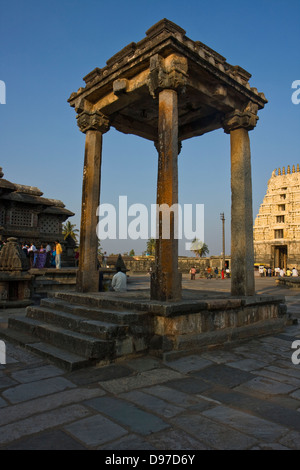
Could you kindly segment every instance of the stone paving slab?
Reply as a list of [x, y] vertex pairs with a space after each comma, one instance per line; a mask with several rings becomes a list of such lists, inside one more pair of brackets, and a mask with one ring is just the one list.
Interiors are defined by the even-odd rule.
[[176, 454], [176, 451], [201, 450], [210, 450], [212, 449], [209, 445], [204, 443], [197, 439], [197, 435], [193, 437], [180, 429], [168, 429], [150, 436], [149, 441], [156, 447], [154, 448], [164, 450], [166, 449], [174, 451]]
[[103, 390], [98, 388], [86, 389], [77, 388], [77, 389], [68, 390], [32, 400], [26, 401], [10, 406], [8, 406], [0, 410], [0, 420], [1, 426], [13, 422], [23, 419], [35, 414], [56, 409], [57, 408], [71, 404], [78, 403], [88, 399], [105, 395]]
[[254, 377], [254, 378], [244, 383], [235, 389], [238, 390], [245, 392], [245, 393], [250, 392], [258, 392], [265, 395], [277, 395], [288, 394], [293, 391], [298, 387], [296, 386], [288, 385], [272, 379], [263, 377]]
[[98, 382], [102, 387], [109, 392], [117, 395], [136, 388], [141, 388], [155, 384], [160, 383], [166, 382], [173, 379], [182, 378], [182, 374], [180, 374], [172, 370], [161, 368], [159, 368], [154, 370], [146, 371], [132, 377], [118, 379], [114, 379], [109, 381], [103, 382]]
[[[128, 433], [124, 428], [104, 417], [99, 414], [95, 415], [87, 418], [78, 420], [71, 424], [67, 425], [64, 429], [72, 436], [80, 441], [84, 445], [95, 447], [105, 443], [116, 439], [121, 437]], [[86, 414], [88, 414], [86, 407]]]
[[0, 396], [0, 408], [7, 406], [7, 402], [2, 398]]
[[[66, 372], [31, 352], [13, 344], [7, 343], [7, 365], [0, 365], [0, 450], [36, 449], [70, 450], [133, 451], [187, 452], [207, 449], [300, 450], [300, 365], [294, 365], [291, 360], [293, 339], [300, 338], [300, 324], [292, 324], [279, 334], [244, 341], [233, 347], [199, 353], [165, 362], [158, 358], [148, 356], [119, 361], [106, 367], [90, 367], [82, 371]], [[292, 296], [293, 303], [300, 313], [300, 293]], [[199, 280], [208, 292], [210, 283]], [[274, 287], [270, 287], [270, 293], [274, 293]]]
[[[10, 377], [3, 375], [1, 376], [0, 374], [0, 389], [5, 389], [9, 387], [11, 387], [18, 384], [18, 382]], [[1, 371], [0, 373], [1, 375]]]
[[157, 385], [158, 386], [151, 387], [141, 390], [148, 394], [156, 396], [174, 404], [178, 406], [187, 407], [200, 403], [202, 399], [197, 396], [191, 395], [187, 393], [175, 390], [169, 387]]
[[167, 387], [181, 391], [185, 393], [192, 394], [200, 394], [205, 391], [211, 388], [211, 384], [207, 383], [203, 380], [196, 377], [182, 377], [182, 378], [175, 380], [170, 380], [164, 384], [167, 386]]
[[167, 428], [169, 425], [157, 416], [144, 411], [140, 408], [132, 404], [120, 399], [108, 397], [99, 397], [85, 402], [85, 405], [93, 408], [108, 416], [122, 425], [129, 427], [131, 431], [143, 435], [147, 435]]
[[145, 440], [139, 436], [135, 434], [131, 434], [116, 440], [114, 442], [100, 446], [98, 449], [103, 451], [107, 450], [120, 451], [129, 451], [127, 450], [136, 451], [147, 451], [151, 450], [154, 451], [158, 449]]
[[[300, 417], [294, 406], [287, 406], [291, 404], [292, 400], [288, 402], [282, 399], [280, 401], [281, 404], [273, 403], [268, 399], [259, 398], [236, 391], [228, 390], [223, 390], [217, 391], [210, 392], [210, 396], [221, 403], [230, 407], [233, 409], [249, 413], [253, 415], [273, 422], [290, 429], [300, 431]], [[299, 443], [299, 449], [300, 447], [300, 441]]]
[[180, 372], [185, 374], [195, 370], [199, 370], [213, 364], [213, 362], [198, 355], [191, 355], [187, 357], [183, 357], [174, 361], [168, 361], [167, 365], [172, 368]]
[[236, 368], [229, 367], [229, 365], [223, 365], [220, 364], [216, 365], [210, 366], [202, 370], [193, 373], [193, 375], [200, 378], [205, 381], [210, 382], [214, 384], [218, 384], [232, 388], [245, 382], [249, 381], [253, 376], [250, 372], [234, 369]]
[[266, 363], [264, 362], [253, 359], [241, 359], [241, 360], [234, 362], [229, 362], [227, 366], [239, 369], [240, 369], [247, 372], [256, 371], [266, 366]]
[[172, 418], [172, 424], [182, 429], [187, 433], [197, 437], [205, 444], [215, 449], [224, 450], [244, 450], [252, 447], [259, 442], [258, 440], [236, 430], [222, 424], [216, 423], [210, 419], [200, 414], [186, 412], [185, 414]]
[[66, 376], [69, 380], [77, 385], [87, 385], [99, 382], [115, 380], [132, 375], [134, 375], [134, 371], [126, 365], [122, 364], [115, 364], [102, 367], [90, 367], [86, 369], [81, 369], [77, 371], [71, 372]]
[[38, 367], [12, 372], [11, 377], [17, 381], [17, 382], [26, 383], [44, 379], [61, 375], [63, 375], [64, 371], [55, 366], [49, 365], [44, 365]]
[[66, 407], [53, 410], [50, 412], [46, 412], [23, 420], [0, 427], [0, 445], [16, 440], [24, 436], [37, 433], [53, 427], [58, 426], [83, 417], [89, 414], [89, 411], [84, 407], [80, 405], [71, 405]]
[[32, 382], [15, 386], [8, 389], [3, 392], [2, 396], [11, 403], [13, 404], [33, 399], [43, 395], [48, 395], [56, 392], [61, 391], [67, 388], [73, 388], [76, 386], [63, 377], [56, 377], [54, 378], [46, 379], [38, 382], [38, 387], [36, 382]]
[[64, 432], [60, 430], [55, 430], [53, 431], [46, 431], [34, 436], [27, 438], [22, 439], [13, 444], [7, 446], [6, 449], [9, 450], [86, 450], [86, 447], [79, 443], [70, 436]]
[[167, 418], [173, 417], [177, 414], [181, 413], [183, 409], [181, 407], [171, 404], [164, 400], [154, 396], [145, 393], [139, 390], [129, 392], [119, 395], [120, 398], [130, 401], [135, 404], [149, 411]]
[[300, 379], [286, 375], [286, 374], [279, 373], [271, 370], [264, 369], [256, 371], [256, 375], [272, 379], [281, 383], [289, 384], [290, 385], [296, 387], [294, 388], [299, 388], [300, 386]]
[[280, 437], [288, 431], [288, 429], [271, 422], [234, 409], [224, 406], [217, 406], [202, 413], [205, 416], [221, 423], [229, 426], [243, 433], [247, 428], [247, 434], [252, 436], [260, 442], [261, 440], [269, 442], [275, 442]]

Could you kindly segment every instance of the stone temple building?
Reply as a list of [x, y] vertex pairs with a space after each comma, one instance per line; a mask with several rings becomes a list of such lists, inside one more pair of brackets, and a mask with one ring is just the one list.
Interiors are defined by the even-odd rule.
[[295, 166], [274, 170], [271, 177], [268, 182], [267, 191], [256, 218], [254, 226], [254, 240], [255, 262], [262, 264], [269, 265], [273, 268], [280, 267], [280, 268], [295, 267], [300, 268], [300, 173], [299, 163], [295, 169]]
[[69, 217], [74, 215], [74, 213], [66, 209], [64, 204], [61, 201], [42, 197], [43, 193], [36, 187], [22, 185], [13, 183], [3, 178], [4, 174], [0, 167], [0, 240], [5, 240], [10, 237], [16, 237], [20, 243], [35, 243], [38, 248], [40, 244], [48, 242], [53, 243], [56, 239], [62, 242], [64, 238], [62, 234], [62, 223]]

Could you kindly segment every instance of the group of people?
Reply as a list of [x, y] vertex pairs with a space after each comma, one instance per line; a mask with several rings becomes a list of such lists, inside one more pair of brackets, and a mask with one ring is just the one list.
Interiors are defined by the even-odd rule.
[[57, 269], [61, 269], [61, 264], [62, 246], [57, 239], [52, 246], [49, 242], [44, 245], [42, 243], [38, 249], [34, 243], [27, 244], [27, 243], [22, 244], [22, 249], [24, 253], [29, 259], [30, 268], [49, 268], [54, 267]]
[[283, 268], [277, 267], [273, 270], [271, 267], [261, 266], [263, 265], [259, 266], [259, 271], [260, 277], [270, 277], [274, 276], [281, 277], [287, 276], [289, 277], [291, 276], [296, 277], [300, 274], [298, 274], [298, 270], [294, 267], [292, 269], [288, 268], [286, 270]]
[[[209, 266], [205, 269], [206, 273], [206, 278], [208, 279], [217, 278], [221, 277], [221, 279], [229, 278], [230, 276], [230, 272], [229, 268], [224, 269], [220, 269], [217, 267], [213, 268]], [[189, 272], [191, 276], [191, 280], [195, 280], [195, 278], [197, 271], [195, 266], [193, 266], [190, 270]]]
[[298, 277], [298, 271], [294, 266], [291, 271], [290, 267], [289, 269], [288, 267], [286, 271], [284, 268], [275, 268], [275, 272], [277, 276], [283, 277], [288, 276], [288, 277], [292, 276], [294, 277]]

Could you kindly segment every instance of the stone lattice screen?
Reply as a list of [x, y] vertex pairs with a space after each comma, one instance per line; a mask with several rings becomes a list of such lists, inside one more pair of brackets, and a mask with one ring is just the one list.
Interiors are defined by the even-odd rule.
[[12, 211], [11, 210], [11, 214], [10, 221], [11, 225], [20, 226], [32, 227], [33, 225], [33, 215], [31, 211], [29, 210], [20, 209], [16, 209]]
[[61, 229], [61, 223], [58, 219], [57, 217], [44, 215], [39, 217], [39, 224], [40, 232], [43, 233], [60, 233]]

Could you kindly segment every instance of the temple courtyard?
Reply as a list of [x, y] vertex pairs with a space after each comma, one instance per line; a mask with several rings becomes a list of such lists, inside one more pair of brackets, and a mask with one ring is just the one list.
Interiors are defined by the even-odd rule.
[[[0, 366], [0, 449], [98, 449], [103, 451], [99, 459], [105, 458], [108, 452], [122, 450], [145, 450], [152, 454], [156, 451], [167, 450], [192, 455], [194, 450], [219, 449], [300, 449], [300, 364], [292, 363], [292, 355], [300, 359], [296, 349], [292, 349], [292, 343], [300, 339], [300, 290], [276, 286], [275, 278], [256, 278], [256, 293], [273, 296], [284, 295], [290, 320], [282, 332], [245, 340], [229, 347], [222, 347], [177, 358], [168, 361], [149, 355], [121, 360], [103, 367], [93, 366], [69, 372], [15, 344], [6, 341], [7, 363]], [[230, 291], [231, 279], [197, 279], [193, 282], [185, 274], [182, 281], [183, 297], [195, 298], [200, 288], [202, 296], [226, 296]], [[128, 297], [144, 296], [150, 285], [149, 276], [134, 276], [128, 283]], [[3, 308], [0, 312], [0, 338], [7, 325], [7, 318], [17, 312]]]

